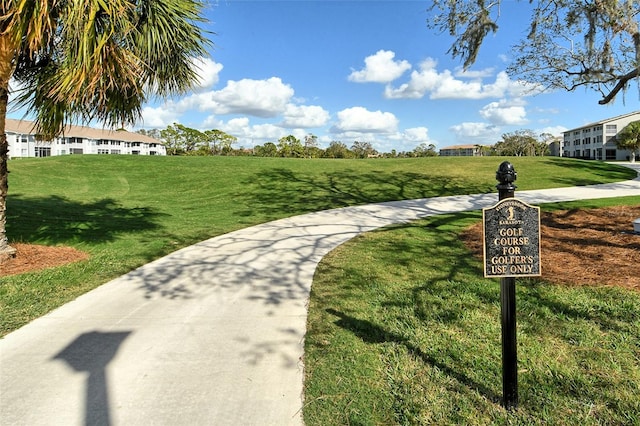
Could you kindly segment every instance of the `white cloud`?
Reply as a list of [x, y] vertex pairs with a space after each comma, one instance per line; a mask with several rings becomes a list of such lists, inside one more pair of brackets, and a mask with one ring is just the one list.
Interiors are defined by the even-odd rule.
[[354, 71], [348, 76], [349, 81], [361, 83], [365, 82], [388, 83], [400, 77], [403, 73], [411, 68], [410, 64], [407, 60], [398, 61], [394, 61], [395, 53], [391, 51], [380, 50], [374, 54], [365, 58], [365, 68], [359, 71]]
[[475, 79], [482, 78], [486, 78], [490, 77], [494, 75], [494, 68], [486, 68], [482, 70], [466, 70], [462, 67], [456, 67], [454, 75], [457, 77]]
[[225, 87], [218, 91], [209, 91], [192, 94], [183, 98], [176, 102], [169, 101], [157, 107], [146, 107], [143, 112], [144, 121], [143, 125], [147, 127], [165, 127], [173, 123], [180, 121], [180, 117], [195, 110], [212, 113], [202, 123], [201, 127], [212, 128], [216, 127], [235, 135], [235, 129], [225, 130], [219, 120], [219, 115], [232, 114], [244, 115], [264, 118], [271, 118], [282, 116], [282, 122], [270, 124], [269, 131], [265, 133], [266, 126], [260, 131], [259, 125], [251, 126], [247, 123], [230, 120], [227, 125], [233, 124], [240, 125], [242, 129], [239, 133], [251, 137], [262, 137], [282, 136], [282, 128], [297, 129], [302, 133], [304, 128], [322, 127], [326, 125], [330, 118], [330, 113], [320, 106], [295, 105], [289, 102], [293, 99], [294, 91], [289, 85], [283, 83], [280, 78], [273, 77], [266, 80], [257, 80], [245, 79], [238, 81], [229, 81]]
[[399, 98], [407, 98], [416, 99], [424, 97], [425, 93], [435, 89], [440, 79], [440, 77], [435, 68], [436, 68], [437, 62], [433, 58], [428, 58], [420, 64], [420, 71], [412, 71], [409, 83], [402, 84], [399, 88], [395, 89], [388, 85], [385, 90], [385, 97], [390, 99]]
[[288, 85], [283, 83], [280, 78], [273, 77], [266, 80], [259, 80], [245, 79], [237, 81], [230, 80], [224, 88], [218, 91], [211, 91], [192, 95], [183, 99], [179, 103], [179, 109], [183, 111], [196, 108], [203, 111], [210, 111], [217, 114], [244, 114], [263, 118], [274, 117], [284, 112], [295, 91]]
[[414, 128], [409, 128], [404, 130], [388, 136], [389, 141], [390, 140], [403, 142], [406, 146], [406, 144], [419, 144], [425, 142], [431, 143], [428, 134], [428, 128], [424, 127], [416, 127]]
[[217, 121], [214, 127], [236, 137], [237, 139], [237, 146], [251, 147], [257, 145], [261, 145], [267, 142], [277, 142], [278, 139], [291, 133], [281, 127], [270, 123], [251, 125], [249, 117], [237, 117], [225, 122]]
[[341, 111], [337, 113], [338, 122], [332, 127], [332, 132], [337, 133], [344, 133], [349, 134], [350, 132], [363, 133], [394, 133], [398, 125], [398, 120], [394, 114], [388, 112], [374, 111], [369, 111], [365, 108], [361, 107], [353, 107]]
[[282, 137], [290, 133], [278, 126], [268, 123], [265, 124], [260, 124], [254, 125], [249, 128], [249, 134], [254, 141], [264, 141], [262, 142], [270, 141], [275, 142]]
[[198, 130], [205, 131], [203, 130], [217, 129], [222, 130], [221, 127], [222, 123], [218, 118], [218, 117], [214, 115], [211, 115], [206, 117], [201, 121], [199, 127], [198, 125]]
[[[396, 88], [389, 85], [385, 88], [384, 97], [391, 99], [403, 98], [416, 99], [421, 98], [429, 94], [430, 99], [472, 99], [499, 98], [508, 95], [522, 96], [528, 94], [526, 86], [521, 82], [511, 80], [505, 71], [497, 73], [494, 83], [484, 83], [483, 79], [489, 76], [487, 70], [475, 72], [458, 73], [459, 78], [455, 77], [450, 70], [437, 71], [437, 62], [429, 57], [420, 64], [420, 69], [412, 72], [409, 82], [403, 84]], [[460, 78], [473, 77], [468, 81]]]
[[179, 122], [180, 113], [176, 111], [172, 102], [168, 102], [161, 106], [156, 107], [147, 106], [142, 109], [142, 119], [137, 127], [164, 129], [175, 122]]
[[239, 118], [234, 118], [226, 122], [219, 122], [218, 125], [220, 129], [237, 137], [238, 135], [247, 134], [247, 130], [250, 128], [249, 119], [248, 117], [241, 117]]
[[197, 85], [198, 89], [197, 90], [210, 88], [217, 84], [219, 80], [219, 72], [223, 69], [223, 65], [216, 62], [209, 58], [201, 57], [192, 59], [192, 66], [196, 68], [199, 77]]
[[517, 100], [509, 102], [510, 101], [502, 100], [498, 102], [492, 102], [483, 107], [480, 111], [480, 115], [495, 125], [522, 125], [528, 123], [526, 116], [526, 111], [523, 103]]
[[403, 133], [403, 139], [413, 142], [420, 142], [420, 143], [429, 141], [428, 133], [428, 129], [425, 127], [418, 127], [414, 128], [405, 129]]
[[550, 107], [551, 108], [546, 108], [536, 107], [533, 111], [539, 114], [543, 114], [556, 115], [560, 113], [562, 111], [558, 108]]
[[439, 74], [439, 81], [431, 92], [430, 97], [432, 99], [481, 99], [487, 97], [501, 96], [501, 93], [487, 93], [480, 80], [466, 82], [454, 78], [449, 70], [445, 70], [443, 73]]
[[466, 122], [450, 127], [450, 129], [455, 135], [458, 142], [466, 144], [474, 144], [478, 143], [485, 144], [493, 144], [499, 139], [500, 133], [500, 129], [497, 127], [487, 123], [469, 122]]
[[536, 133], [538, 134], [542, 134], [547, 133], [553, 135], [553, 136], [562, 137], [564, 132], [568, 130], [570, 130], [569, 129], [563, 126], [553, 126], [551, 127], [545, 127], [537, 130]]
[[242, 118], [237, 118], [229, 120], [223, 127], [226, 132], [246, 138], [265, 139], [279, 139], [285, 131], [278, 126], [268, 123], [266, 124], [250, 125], [249, 120], [246, 116]]
[[292, 104], [288, 104], [284, 112], [284, 120], [281, 125], [288, 128], [311, 128], [324, 126], [328, 121], [330, 117], [329, 112], [319, 106], [297, 106]]

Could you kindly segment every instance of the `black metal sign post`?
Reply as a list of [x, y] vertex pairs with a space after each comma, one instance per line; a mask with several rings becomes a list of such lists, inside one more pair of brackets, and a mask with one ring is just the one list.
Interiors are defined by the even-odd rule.
[[[505, 409], [513, 409], [518, 407], [517, 356], [516, 315], [516, 306], [515, 277], [503, 277], [501, 280], [501, 314], [502, 348], [503, 400]], [[514, 197], [516, 186], [513, 182], [517, 179], [517, 174], [511, 163], [504, 162], [500, 165], [495, 178], [500, 182], [497, 186], [499, 198], [501, 200]]]
[[485, 277], [500, 277], [501, 293], [502, 364], [503, 386], [503, 401], [506, 409], [516, 409], [518, 404], [517, 364], [516, 304], [515, 278], [519, 276], [540, 276], [540, 220], [539, 209], [514, 198], [515, 194], [517, 173], [511, 164], [505, 161], [500, 166], [495, 176], [498, 181], [499, 202], [496, 206], [483, 210], [483, 222]]

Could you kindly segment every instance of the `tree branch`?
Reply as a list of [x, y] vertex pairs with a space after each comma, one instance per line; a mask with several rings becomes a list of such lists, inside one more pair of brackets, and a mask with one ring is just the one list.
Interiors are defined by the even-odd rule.
[[628, 82], [632, 79], [640, 75], [640, 68], [635, 68], [635, 69], [624, 75], [619, 78], [617, 83], [610, 93], [603, 98], [603, 99], [598, 102], [601, 106], [607, 104], [614, 99], [617, 94], [624, 88], [625, 88]]

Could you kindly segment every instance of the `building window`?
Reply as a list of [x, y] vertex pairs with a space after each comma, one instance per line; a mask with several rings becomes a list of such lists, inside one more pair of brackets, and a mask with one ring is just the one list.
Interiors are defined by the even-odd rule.
[[613, 124], [614, 125], [606, 125], [606, 133], [616, 133], [617, 131], [617, 125]]
[[51, 156], [51, 148], [49, 147], [35, 147], [35, 157], [46, 157]]
[[97, 153], [100, 154], [109, 154], [109, 150], [107, 149], [98, 149]]
[[83, 154], [83, 149], [81, 148], [71, 148], [70, 150], [70, 154]]
[[130, 153], [133, 155], [140, 155], [140, 151], [136, 150], [134, 150]]
[[113, 149], [109, 152], [112, 154], [121, 154], [121, 150]]
[[616, 150], [614, 149], [607, 149], [606, 152], [606, 160], [615, 160], [616, 158]]

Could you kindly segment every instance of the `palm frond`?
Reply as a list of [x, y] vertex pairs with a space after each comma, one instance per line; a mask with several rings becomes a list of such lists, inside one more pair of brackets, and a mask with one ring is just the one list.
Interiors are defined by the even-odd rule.
[[99, 120], [110, 126], [121, 126], [134, 123], [140, 116], [142, 104], [152, 94], [167, 96], [185, 92], [197, 81], [198, 75], [193, 66], [193, 57], [204, 56], [209, 43], [199, 26], [205, 19], [201, 16], [202, 2], [190, 0], [3, 0], [2, 29], [6, 35], [20, 38], [20, 46], [13, 59], [15, 67], [14, 77], [23, 88], [17, 99], [18, 104], [26, 107], [36, 115], [36, 124], [41, 134], [49, 136], [59, 134], [68, 122]]

